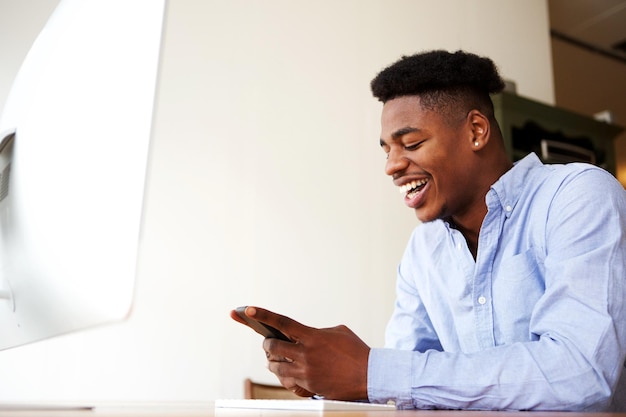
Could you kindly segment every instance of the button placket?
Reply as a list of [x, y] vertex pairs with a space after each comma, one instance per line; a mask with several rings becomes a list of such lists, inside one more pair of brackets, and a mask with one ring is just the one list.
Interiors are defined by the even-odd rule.
[[495, 199], [488, 199], [488, 213], [481, 228], [479, 239], [479, 252], [476, 261], [476, 267], [474, 277], [473, 293], [474, 297], [474, 311], [476, 331], [476, 340], [480, 348], [487, 348], [495, 346], [494, 327], [494, 320], [491, 300], [492, 280], [492, 273], [491, 266], [495, 255], [495, 251], [481, 251], [481, 248], [490, 248], [496, 245], [500, 230], [508, 212], [506, 207], [504, 207]]

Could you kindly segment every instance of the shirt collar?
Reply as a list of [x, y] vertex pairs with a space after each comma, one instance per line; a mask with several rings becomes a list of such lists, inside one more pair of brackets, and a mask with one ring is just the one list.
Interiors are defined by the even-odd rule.
[[491, 187], [491, 192], [487, 194], [487, 206], [490, 207], [490, 203], [499, 203], [508, 217], [514, 209], [519, 199], [523, 189], [530, 175], [530, 171], [542, 165], [542, 163], [535, 153], [531, 153], [513, 164], [515, 165], [497, 180]]

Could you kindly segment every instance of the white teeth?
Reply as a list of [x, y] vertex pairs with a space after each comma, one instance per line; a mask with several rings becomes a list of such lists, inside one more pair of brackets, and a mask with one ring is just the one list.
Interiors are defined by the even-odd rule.
[[417, 187], [425, 185], [427, 183], [427, 179], [422, 179], [420, 180], [415, 180], [409, 183], [403, 185], [399, 187], [399, 191], [401, 194], [405, 194], [409, 191]]

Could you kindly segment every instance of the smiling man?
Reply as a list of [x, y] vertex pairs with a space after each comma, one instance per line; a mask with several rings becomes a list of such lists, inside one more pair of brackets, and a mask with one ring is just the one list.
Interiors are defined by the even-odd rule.
[[384, 70], [370, 83], [374, 96], [383, 102], [380, 144], [387, 156], [386, 171], [422, 224], [414, 230], [398, 269], [396, 307], [387, 328], [385, 349], [370, 348], [345, 326], [323, 329], [310, 328], [291, 319], [259, 308], [247, 308], [246, 315], [282, 330], [293, 342], [266, 338], [263, 345], [270, 367], [284, 386], [301, 395], [320, 394], [330, 398], [394, 403], [400, 408], [438, 408], [540, 410], [605, 410], [618, 408], [618, 387], [626, 352], [626, 194], [620, 184], [606, 171], [588, 164], [543, 165], [534, 153], [513, 165], [506, 153], [489, 94], [502, 91], [503, 83], [492, 60], [463, 52], [435, 51], [404, 57]]

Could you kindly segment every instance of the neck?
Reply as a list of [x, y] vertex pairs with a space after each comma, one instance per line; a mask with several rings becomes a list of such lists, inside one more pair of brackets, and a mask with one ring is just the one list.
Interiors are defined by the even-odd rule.
[[487, 207], [485, 202], [485, 198], [491, 186], [514, 165], [507, 159], [502, 159], [498, 165], [498, 169], [494, 170], [494, 175], [490, 176], [488, 180], [482, 186], [480, 191], [476, 195], [480, 197], [475, 200], [473, 204], [465, 210], [462, 214], [452, 215], [449, 220], [450, 224], [456, 229], [460, 231], [464, 237], [473, 256], [476, 260], [478, 249], [478, 243], [481, 226], [487, 213]]
[[463, 235], [467, 243], [469, 249], [475, 260], [477, 256], [479, 234], [485, 215], [486, 217], [487, 210], [485, 205], [483, 213], [470, 218], [458, 219], [454, 216], [449, 219], [449, 223]]

